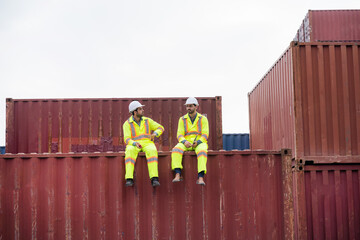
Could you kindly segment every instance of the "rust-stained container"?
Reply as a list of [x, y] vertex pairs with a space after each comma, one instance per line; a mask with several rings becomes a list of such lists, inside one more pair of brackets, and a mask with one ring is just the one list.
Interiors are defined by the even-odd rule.
[[182, 239], [293, 239], [294, 233], [292, 190], [291, 153], [287, 150], [270, 152], [258, 151], [208, 151], [208, 172], [205, 177], [206, 187], [195, 184], [197, 163], [195, 152], [187, 152], [184, 156], [184, 182], [172, 183], [173, 174], [171, 170], [171, 152], [159, 152], [159, 177], [161, 185], [157, 188], [151, 187], [144, 153], [140, 153], [135, 168], [135, 186], [128, 188], [124, 187], [124, 153], [32, 154], [0, 155], [0, 239]]
[[[7, 99], [6, 106], [6, 153], [19, 153], [92, 152], [121, 151], [125, 149], [122, 126], [129, 117], [128, 106], [133, 99], [127, 98], [109, 99]], [[185, 102], [187, 98], [137, 98], [145, 107], [145, 116], [149, 117], [163, 125], [165, 130], [162, 136], [155, 142], [159, 150], [167, 151], [172, 149], [177, 143], [176, 135], [179, 116], [186, 114]], [[209, 149], [216, 150], [222, 149], [222, 114], [221, 97], [199, 97], [199, 111], [208, 117], [210, 130], [209, 142]]]
[[318, 42], [341, 41], [345, 41], [349, 42], [360, 41], [360, 9], [354, 10], [309, 10], [298, 31], [293, 41], [306, 42]]
[[360, 239], [360, 156], [353, 156], [351, 160], [344, 162], [338, 162], [335, 164], [327, 163], [327, 164], [309, 161], [301, 162], [297, 160], [294, 163], [294, 199], [296, 212], [295, 213], [295, 239]]
[[293, 149], [293, 154], [297, 159], [320, 160], [331, 160], [351, 159], [351, 155], [360, 155], [360, 64], [359, 45], [355, 43], [302, 43], [292, 42], [290, 46], [252, 91], [249, 95], [250, 129], [250, 148], [270, 150], [285, 148]]

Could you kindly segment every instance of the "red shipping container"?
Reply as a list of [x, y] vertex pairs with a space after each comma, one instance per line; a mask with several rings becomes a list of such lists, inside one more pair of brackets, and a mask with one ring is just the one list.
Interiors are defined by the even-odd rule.
[[360, 239], [360, 156], [352, 156], [351, 161], [337, 162], [337, 164], [332, 164], [330, 158], [327, 164], [311, 161], [303, 161], [295, 160], [293, 165], [294, 167], [293, 175], [294, 179], [293, 184], [294, 199], [295, 219], [295, 239], [315, 239], [319, 240], [326, 239]]
[[354, 10], [309, 10], [298, 31], [293, 41], [306, 42], [316, 42], [345, 41], [349, 42], [360, 41], [360, 9]]
[[208, 151], [208, 173], [205, 177], [206, 186], [195, 185], [197, 162], [195, 152], [187, 152], [184, 156], [184, 182], [172, 183], [173, 174], [171, 170], [171, 152], [159, 152], [159, 177], [161, 186], [155, 188], [151, 187], [144, 153], [140, 153], [135, 168], [135, 186], [126, 188], [124, 184], [124, 153], [60, 154], [34, 154], [0, 155], [0, 239], [181, 239], [293, 239], [294, 233], [292, 189], [291, 154], [288, 150], [270, 152], [232, 151]]
[[[127, 105], [134, 99], [127, 98], [107, 99], [7, 99], [6, 106], [6, 153], [18, 153], [93, 152], [121, 151], [125, 150], [122, 125], [130, 116]], [[179, 117], [186, 114], [185, 102], [187, 98], [137, 98], [145, 107], [145, 116], [149, 117], [163, 125], [166, 130], [159, 139], [154, 140], [158, 150], [163, 151], [171, 150], [178, 142], [176, 136]], [[198, 98], [199, 104], [199, 111], [208, 117], [210, 130], [209, 143], [209, 149], [216, 150], [222, 149], [222, 114], [221, 97]]]
[[298, 159], [322, 161], [330, 161], [351, 160], [351, 156], [360, 154], [360, 64], [359, 45], [355, 43], [302, 43], [292, 42], [290, 46], [265, 75], [253, 90], [249, 94], [250, 130], [250, 148], [270, 150], [285, 148], [293, 149], [293, 155]]

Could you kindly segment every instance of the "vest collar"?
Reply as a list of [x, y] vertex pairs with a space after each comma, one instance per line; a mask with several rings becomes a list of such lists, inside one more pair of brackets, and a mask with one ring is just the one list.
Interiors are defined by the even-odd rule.
[[[131, 116], [129, 120], [130, 122], [134, 122], [137, 123], [134, 118], [134, 116]], [[139, 125], [143, 119], [143, 117], [141, 117], [140, 120]]]

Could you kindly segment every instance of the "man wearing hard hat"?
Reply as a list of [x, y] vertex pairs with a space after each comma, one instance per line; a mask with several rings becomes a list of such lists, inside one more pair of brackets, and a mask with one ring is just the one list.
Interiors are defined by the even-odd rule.
[[197, 109], [199, 105], [197, 99], [193, 97], [189, 97], [185, 103], [186, 107], [188, 113], [180, 118], [178, 124], [177, 138], [179, 142], [172, 150], [171, 156], [172, 160], [171, 165], [172, 165], [172, 169], [175, 173], [175, 177], [172, 182], [178, 182], [182, 180], [181, 174], [182, 164], [182, 159], [184, 151], [190, 151], [194, 150], [197, 155], [197, 164], [198, 178], [196, 183], [200, 185], [205, 185], [204, 178], [205, 173], [206, 175], [207, 151], [208, 147], [207, 143], [209, 132], [208, 119], [203, 115], [197, 112]]
[[126, 186], [133, 186], [134, 182], [133, 177], [134, 172], [134, 168], [138, 154], [141, 151], [145, 152], [148, 168], [149, 174], [151, 181], [152, 186], [155, 187], [160, 185], [158, 177], [158, 153], [155, 145], [153, 141], [155, 137], [159, 137], [164, 131], [164, 127], [150, 118], [144, 117], [144, 105], [137, 101], [132, 101], [129, 105], [129, 111], [132, 115], [123, 125], [124, 140], [126, 144], [125, 157], [125, 172]]

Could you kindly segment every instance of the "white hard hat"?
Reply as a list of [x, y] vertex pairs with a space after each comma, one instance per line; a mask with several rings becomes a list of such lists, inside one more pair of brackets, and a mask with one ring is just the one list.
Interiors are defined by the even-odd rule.
[[197, 99], [194, 97], [189, 97], [186, 102], [185, 105], [189, 104], [193, 104], [197, 106], [199, 105]]
[[137, 108], [145, 106], [146, 105], [142, 105], [140, 102], [136, 101], [132, 101], [129, 105], [129, 112], [131, 113], [137, 109]]

